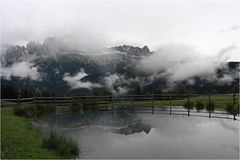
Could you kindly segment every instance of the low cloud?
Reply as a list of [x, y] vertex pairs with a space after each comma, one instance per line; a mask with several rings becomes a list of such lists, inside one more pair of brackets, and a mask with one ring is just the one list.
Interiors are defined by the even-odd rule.
[[18, 62], [20, 63], [15, 63], [11, 66], [7, 67], [2, 67], [1, 70], [1, 76], [2, 78], [7, 80], [11, 80], [12, 77], [19, 77], [20, 79], [29, 78], [32, 80], [39, 81], [41, 80], [41, 76], [39, 72], [38, 71], [37, 67], [33, 67], [33, 65], [31, 63], [27, 62]]
[[[211, 57], [202, 55], [190, 47], [181, 45], [173, 44], [168, 44], [170, 45], [165, 45], [155, 52], [150, 56], [143, 59], [136, 67], [140, 71], [149, 75], [148, 78], [150, 81], [156, 78], [162, 77], [167, 79], [169, 85], [174, 85], [175, 83], [191, 79], [195, 77], [199, 77], [202, 79], [224, 83], [224, 82], [228, 83], [232, 81], [231, 76], [225, 75], [221, 78], [218, 78], [216, 74], [216, 70], [221, 67], [224, 67], [225, 63], [221, 60], [227, 60], [229, 52], [231, 52], [236, 48], [233, 46], [228, 47], [221, 50], [218, 56]], [[190, 80], [189, 84], [194, 84], [194, 81]]]
[[237, 24], [234, 25], [227, 29], [220, 30], [219, 33], [233, 32], [234, 31], [240, 30], [240, 25], [235, 25]]
[[129, 89], [125, 86], [122, 86], [127, 84], [123, 84], [126, 82], [126, 79], [124, 75], [115, 74], [111, 74], [103, 78], [104, 80], [105, 86], [106, 84], [107, 89], [109, 89], [113, 94], [118, 95], [126, 94], [127, 93]]
[[63, 77], [63, 80], [67, 82], [67, 84], [72, 88], [70, 89], [85, 88], [89, 89], [96, 88], [102, 87], [101, 86], [101, 84], [88, 82], [83, 82], [82, 79], [87, 76], [89, 75], [82, 69], [81, 70], [81, 71], [76, 74], [72, 76], [68, 73], [65, 73]]
[[223, 84], [231, 84], [231, 83], [234, 79], [234, 77], [230, 75], [225, 74], [224, 76], [223, 74], [223, 77], [219, 78], [218, 82], [219, 81], [218, 83]]
[[47, 46], [48, 50], [49, 48], [50, 53], [54, 53], [62, 51], [72, 51], [76, 52], [76, 51], [81, 53], [96, 54], [104, 52], [106, 48], [106, 45], [103, 39], [104, 38], [100, 38], [88, 32], [81, 32], [79, 31], [74, 34], [68, 34], [61, 36], [50, 37], [46, 38], [43, 42], [43, 46]]
[[103, 78], [104, 83], [106, 88], [110, 91], [115, 95], [122, 95], [127, 93], [133, 89], [133, 84], [136, 84], [140, 86], [141, 87], [148, 85], [153, 81], [155, 77], [153, 76], [147, 77], [139, 75], [135, 77], [129, 77], [124, 74], [119, 74], [115, 73], [113, 74], [108, 74], [104, 77]]

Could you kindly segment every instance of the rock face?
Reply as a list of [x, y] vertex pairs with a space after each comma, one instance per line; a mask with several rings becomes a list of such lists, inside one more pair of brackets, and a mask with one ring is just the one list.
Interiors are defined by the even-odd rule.
[[141, 56], [147, 56], [151, 54], [151, 53], [148, 47], [146, 46], [143, 47], [143, 48], [131, 46], [129, 45], [122, 45], [124, 46], [119, 46], [113, 47], [111, 48], [120, 52], [124, 52], [128, 54], [128, 55]]
[[122, 134], [127, 135], [137, 133], [143, 132], [143, 131], [147, 134], [150, 132], [151, 128], [151, 126], [147, 124], [141, 123], [141, 122], [139, 123], [131, 124], [124, 128], [120, 128], [120, 129], [114, 131], [114, 133]]

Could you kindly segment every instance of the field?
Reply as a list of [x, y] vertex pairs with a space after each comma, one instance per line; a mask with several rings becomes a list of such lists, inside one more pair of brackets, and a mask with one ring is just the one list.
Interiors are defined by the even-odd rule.
[[30, 159], [42, 159], [49, 158], [53, 159], [59, 157], [53, 152], [48, 150], [41, 147], [42, 143], [42, 138], [43, 138], [38, 131], [34, 128], [33, 127], [31, 123], [31, 119], [15, 116], [13, 113], [13, 109], [11, 108], [2, 108], [1, 111], [1, 159], [14, 159], [18, 158], [23, 159], [27, 158]]
[[[157, 100], [139, 101], [130, 101], [116, 102], [110, 103], [107, 105], [124, 106], [146, 106], [144, 107], [151, 106], [183, 106], [186, 101], [187, 103], [188, 99], [187, 98], [183, 98], [185, 99], [175, 100]], [[231, 95], [211, 95], [210, 100], [215, 103], [215, 108], [226, 108], [227, 103], [228, 104], [232, 104], [233, 102], [233, 96]], [[190, 97], [189, 100], [190, 101], [194, 103], [194, 104], [198, 101], [200, 101], [204, 103], [206, 103], [209, 101], [209, 97], [204, 95], [205, 96], [202, 96]], [[239, 97], [237, 94], [235, 97], [235, 102], [238, 106], [239, 102]]]
[[[132, 96], [116, 96], [118, 97], [114, 99], [116, 100], [111, 100], [112, 96], [89, 96], [77, 97], [74, 102], [81, 103], [98, 103], [99, 106], [106, 106], [106, 105], [110, 106], [114, 105], [115, 106], [146, 106], [144, 107], [151, 106], [183, 106], [186, 101], [187, 103], [188, 99], [185, 95], [185, 97], [176, 97], [176, 95], [170, 99], [169, 96], [171, 95], [154, 95], [153, 97], [150, 95], [141, 95], [141, 97], [136, 97], [132, 98]], [[210, 101], [214, 102], [214, 107], [217, 108], [226, 108], [227, 104], [231, 104], [236, 103], [234, 104], [238, 106], [239, 102], [239, 94], [235, 94], [235, 97], [233, 97], [233, 94], [218, 94], [214, 95], [210, 95], [210, 99], [208, 95], [193, 95], [189, 96], [189, 101], [194, 103], [194, 104], [199, 101], [203, 102], [205, 104]], [[53, 103], [60, 106], [61, 105], [72, 103], [71, 97], [66, 97], [69, 99], [67, 100], [61, 100], [65, 98], [60, 99], [56, 101], [54, 97], [40, 97], [42, 98], [38, 101], [44, 104], [44, 102], [49, 103]], [[2, 101], [1, 104], [1, 108], [9, 107], [13, 107], [17, 106], [17, 104], [13, 102]], [[24, 102], [20, 104], [25, 104]]]

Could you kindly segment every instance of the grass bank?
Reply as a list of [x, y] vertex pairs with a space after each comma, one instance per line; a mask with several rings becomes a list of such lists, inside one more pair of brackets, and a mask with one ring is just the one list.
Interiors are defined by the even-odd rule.
[[53, 159], [60, 158], [56, 153], [47, 149], [42, 148], [42, 144], [43, 138], [40, 134], [36, 129], [32, 127], [31, 120], [27, 118], [21, 117], [19, 117], [13, 114], [13, 109], [11, 108], [2, 108], [1, 111], [1, 159], [17, 159], [15, 158], [22, 159]]
[[49, 150], [53, 150], [58, 153], [61, 157], [62, 158], [74, 158], [79, 156], [80, 150], [77, 142], [67, 137], [60, 134], [55, 131], [52, 130], [44, 137], [43, 142], [43, 146], [44, 148], [48, 148]]
[[[152, 106], [171, 106], [169, 105], [176, 106], [183, 106], [188, 100], [186, 97], [185, 99], [175, 100], [171, 100], [171, 105], [169, 100], [162, 100], [144, 101], [130, 101], [116, 102], [108, 104], [109, 106], [113, 105], [118, 106], [145, 106], [143, 107]], [[232, 104], [233, 103], [233, 99], [232, 95], [215, 95], [210, 97], [211, 101], [214, 103], [216, 108], [226, 108], [228, 104]], [[205, 104], [208, 103], [209, 99], [209, 97], [207, 96], [197, 96], [195, 97], [190, 97], [190, 101], [195, 104], [196, 103], [200, 101]], [[239, 97], [237, 94], [235, 98], [236, 105], [238, 105], [239, 101]]]

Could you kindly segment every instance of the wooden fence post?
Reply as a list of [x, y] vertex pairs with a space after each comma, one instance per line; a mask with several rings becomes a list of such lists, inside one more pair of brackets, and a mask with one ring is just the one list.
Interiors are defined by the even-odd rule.
[[152, 104], [154, 102], [154, 98], [152, 93]]
[[188, 102], [188, 106], [189, 104], [188, 109], [188, 116], [190, 116], [190, 106], [191, 108], [190, 103], [190, 99], [189, 95], [187, 96]]
[[171, 102], [172, 102], [171, 98], [171, 94], [170, 97], [170, 105], [171, 107]]
[[71, 99], [71, 105], [73, 105], [75, 100], [74, 96], [72, 96]]
[[54, 102], [55, 110], [57, 105], [56, 102], [56, 97], [54, 95]]
[[240, 104], [239, 99], [239, 93], [238, 95], [238, 113], [237, 113], [239, 116], [239, 102]]
[[211, 118], [211, 114], [212, 110], [211, 105], [211, 99], [210, 94], [208, 94], [209, 102], [209, 108], [210, 106], [209, 111], [209, 118]]
[[91, 108], [90, 100], [90, 96], [87, 96], [87, 100], [90, 108]]
[[171, 98], [171, 94], [170, 96], [170, 116], [172, 113], [172, 109]]
[[33, 98], [34, 110], [35, 113], [34, 114], [35, 119], [37, 115], [36, 100], [35, 95]]
[[36, 103], [35, 100], [36, 102], [35, 97], [34, 95], [33, 100], [34, 105]]
[[21, 101], [21, 97], [20, 93], [20, 91], [21, 93], [20, 88], [18, 88], [18, 105], [20, 105]]
[[113, 109], [113, 95], [111, 95], [111, 105]]
[[235, 96], [237, 95], [233, 94], [233, 105], [237, 104], [236, 103], [236, 101]]

